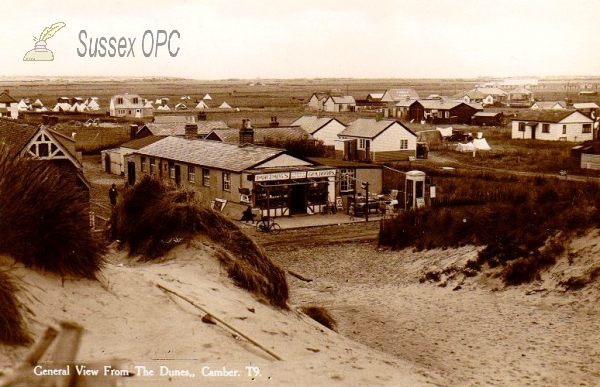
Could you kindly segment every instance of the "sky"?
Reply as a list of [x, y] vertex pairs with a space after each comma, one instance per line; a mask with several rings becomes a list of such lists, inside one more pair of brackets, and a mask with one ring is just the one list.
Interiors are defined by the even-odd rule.
[[[600, 0], [302, 0], [208, 0], [191, 1], [181, 0], [118, 0], [54, 1], [24, 0], [2, 3], [4, 32], [0, 37], [0, 76], [45, 76], [178, 77], [209, 80], [227, 79], [312, 78], [440, 78], [586, 76], [600, 76], [600, 35], [599, 30]], [[53, 52], [53, 61], [23, 61], [24, 54], [33, 49], [43, 30], [58, 22], [67, 24], [46, 41], [46, 47]], [[117, 47], [111, 51], [109, 45], [110, 37], [127, 44], [120, 57]], [[94, 50], [98, 40], [106, 49]]]

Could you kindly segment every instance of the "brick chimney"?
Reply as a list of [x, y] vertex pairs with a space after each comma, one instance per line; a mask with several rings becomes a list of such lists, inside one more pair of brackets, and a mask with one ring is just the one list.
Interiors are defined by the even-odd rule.
[[277, 117], [275, 116], [271, 116], [271, 120], [269, 126], [272, 127], [277, 127], [279, 126], [279, 122], [277, 121]]
[[189, 123], [185, 125], [185, 138], [188, 139], [194, 139], [198, 137], [198, 125], [194, 123]]
[[207, 117], [207, 114], [204, 112], [202, 111], [198, 113], [198, 118], [197, 116], [198, 121], [206, 121]]
[[243, 119], [242, 122], [242, 126], [239, 132], [239, 143], [240, 145], [247, 144], [253, 144], [254, 142], [254, 130], [251, 125], [251, 120], [249, 119]]
[[136, 134], [138, 130], [138, 125], [136, 124], [131, 124], [130, 127], [130, 140], [135, 140], [136, 138]]

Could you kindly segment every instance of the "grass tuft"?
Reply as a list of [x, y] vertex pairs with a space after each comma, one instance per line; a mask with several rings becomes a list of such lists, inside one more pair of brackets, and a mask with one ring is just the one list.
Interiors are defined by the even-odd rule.
[[337, 322], [329, 312], [328, 310], [323, 307], [313, 306], [306, 307], [301, 307], [300, 310], [305, 314], [322, 325], [331, 330], [338, 333], [337, 326]]
[[0, 343], [8, 345], [26, 345], [31, 343], [31, 338], [26, 328], [21, 312], [20, 303], [15, 296], [18, 289], [9, 275], [5, 272], [0, 271]]

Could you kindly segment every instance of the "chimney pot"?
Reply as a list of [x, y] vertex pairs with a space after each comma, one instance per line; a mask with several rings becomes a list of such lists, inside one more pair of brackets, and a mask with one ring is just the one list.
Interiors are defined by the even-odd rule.
[[197, 137], [198, 133], [198, 125], [194, 123], [189, 123], [185, 125], [185, 138], [188, 139], [193, 139]]

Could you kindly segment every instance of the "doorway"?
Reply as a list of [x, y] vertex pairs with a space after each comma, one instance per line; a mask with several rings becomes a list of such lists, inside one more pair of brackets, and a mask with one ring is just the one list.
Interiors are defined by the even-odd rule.
[[307, 214], [306, 205], [307, 205], [306, 200], [306, 185], [302, 184], [292, 185], [290, 195], [290, 215], [299, 214]]

